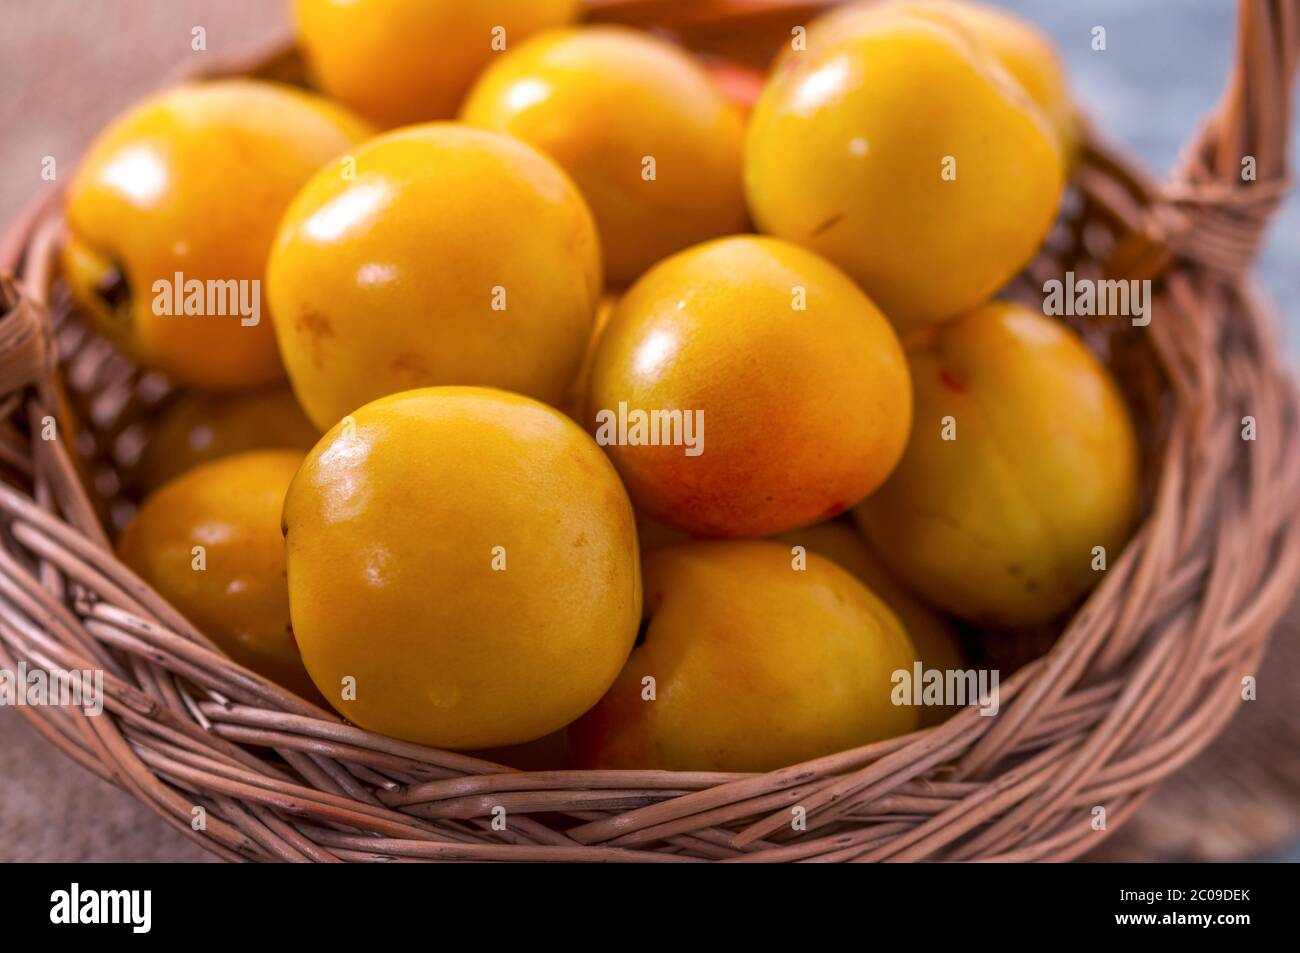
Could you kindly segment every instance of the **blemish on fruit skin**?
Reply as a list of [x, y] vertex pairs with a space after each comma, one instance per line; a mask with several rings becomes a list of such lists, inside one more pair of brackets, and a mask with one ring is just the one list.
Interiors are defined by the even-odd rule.
[[844, 511], [847, 507], [847, 503], [840, 501], [836, 501], [831, 504], [823, 514], [823, 519], [828, 519], [838, 515]]
[[813, 228], [807, 237], [812, 238], [818, 237], [831, 229], [841, 222], [845, 216], [844, 212], [838, 212]]
[[941, 369], [939, 373], [940, 382], [946, 387], [951, 390], [960, 393], [965, 393], [966, 387], [959, 381], [946, 369]]
[[324, 341], [335, 336], [335, 331], [329, 320], [324, 314], [314, 311], [305, 311], [298, 314], [295, 320], [295, 328], [303, 338], [312, 357], [313, 361], [318, 368], [324, 365], [321, 351]]
[[573, 546], [576, 548], [580, 548], [586, 545], [587, 539], [585, 532], [580, 532], [573, 542]]
[[306, 311], [299, 314], [295, 323], [296, 329], [312, 339], [314, 343], [318, 343], [322, 338], [334, 336], [335, 332], [328, 318], [324, 315], [315, 311]]
[[395, 357], [390, 364], [390, 370], [396, 374], [407, 375], [417, 379], [427, 378], [429, 374], [427, 363], [421, 358], [415, 354], [407, 353]]

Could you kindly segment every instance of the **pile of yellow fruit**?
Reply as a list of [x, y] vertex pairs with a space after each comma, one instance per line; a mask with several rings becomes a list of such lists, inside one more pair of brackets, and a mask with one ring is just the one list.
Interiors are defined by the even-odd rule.
[[954, 620], [972, 631], [1034, 627], [1068, 612], [1097, 580], [1096, 547], [1118, 554], [1136, 517], [1139, 484], [1134, 429], [1113, 380], [1069, 328], [1031, 308], [992, 298], [1035, 254], [1054, 220], [1075, 145], [1062, 68], [1043, 36], [1013, 15], [958, 0], [856, 3], [796, 31], [752, 98], [744, 84], [662, 37], [622, 27], [577, 25], [579, 0], [297, 0], [298, 39], [318, 93], [250, 79], [185, 84], [137, 106], [98, 136], [68, 190], [63, 273], [83, 313], [126, 353], [180, 387], [138, 465], [149, 494], [118, 544], [124, 560], [239, 662], [377, 732], [521, 765], [762, 771], [909, 732], [949, 715], [893, 699], [894, 672], [965, 666]]

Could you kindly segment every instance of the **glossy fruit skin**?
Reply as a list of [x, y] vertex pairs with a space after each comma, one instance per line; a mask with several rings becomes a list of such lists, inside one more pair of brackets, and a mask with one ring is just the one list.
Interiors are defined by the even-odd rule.
[[493, 28], [505, 27], [506, 52], [513, 49], [534, 33], [574, 21], [582, 10], [580, 0], [308, 0], [297, 0], [295, 7], [298, 39], [317, 85], [385, 128], [453, 117], [478, 73], [503, 52], [493, 49]]
[[307, 419], [288, 385], [279, 384], [264, 388], [231, 394], [184, 393], [169, 404], [156, 423], [138, 464], [138, 482], [147, 493], [203, 463], [247, 451], [269, 449], [292, 449], [304, 454], [314, 446], [321, 432]]
[[[260, 313], [256, 324], [242, 324], [242, 315], [156, 315], [157, 281], [174, 284], [177, 272], [187, 281], [262, 281], [268, 251], [281, 215], [301, 186], [323, 165], [371, 133], [366, 124], [328, 100], [276, 84], [247, 80], [224, 80], [178, 86], [137, 106], [104, 129], [89, 149], [70, 183], [66, 206], [69, 235], [63, 251], [63, 272], [75, 297], [101, 331], [139, 363], [163, 372], [181, 384], [201, 389], [228, 390], [261, 385], [284, 377], [264, 294], [259, 285]], [[107, 301], [104, 293], [115, 272], [126, 280]]]
[[[789, 546], [798, 545], [828, 558], [853, 575], [893, 611], [917, 649], [918, 657], [927, 668], [950, 669], [965, 667], [965, 656], [956, 632], [940, 614], [925, 604], [892, 573], [850, 520], [846, 517], [782, 533], [773, 539]], [[689, 541], [691, 537], [660, 522], [638, 515], [637, 530], [642, 553]]]
[[[171, 481], [147, 498], [117, 544], [119, 557], [234, 660], [310, 700], [319, 700], [300, 658], [291, 626], [283, 540], [280, 530], [280, 515], [285, 493], [302, 460], [302, 452], [287, 450], [248, 452], [207, 463]], [[194, 569], [195, 546], [204, 547], [205, 570]]]
[[[628, 284], [659, 260], [696, 243], [748, 229], [748, 219], [742, 182], [743, 115], [705, 68], [687, 52], [668, 41], [624, 27], [602, 26], [552, 31], [536, 37], [494, 62], [471, 91], [461, 115], [466, 122], [514, 135], [549, 154], [572, 176], [592, 208], [602, 240], [606, 270], [611, 283]], [[654, 180], [645, 180], [645, 157], [654, 157]]]
[[[654, 267], [623, 296], [596, 349], [584, 423], [600, 439], [598, 414], [626, 402], [628, 409], [680, 409], [704, 414], [704, 452], [688, 457], [683, 446], [606, 446], [637, 507], [653, 518], [702, 537], [760, 537], [827, 519], [853, 505], [881, 484], [902, 454], [911, 418], [910, 388], [903, 350], [885, 317], [842, 272], [806, 249], [774, 239], [743, 235], [697, 246]], [[794, 308], [800, 288], [805, 310]]]
[[[292, 617], [304, 660], [316, 684], [340, 713], [363, 727], [406, 740], [454, 749], [480, 749], [530, 742], [567, 724], [596, 702], [616, 677], [634, 641], [641, 609], [640, 570], [632, 509], [611, 465], [590, 438], [559, 412], [522, 396], [484, 388], [440, 387], [395, 394], [366, 405], [324, 436], [291, 486], [284, 508]], [[340, 697], [345, 676], [356, 678], [356, 700]], [[495, 546], [503, 548], [505, 570], [494, 570]]]
[[[953, 670], [966, 668], [966, 660], [958, 635], [944, 617], [925, 604], [894, 576], [849, 519], [845, 517], [787, 532], [773, 538], [789, 547], [799, 546], [830, 559], [854, 576], [893, 612], [916, 649], [916, 656], [926, 669]], [[638, 515], [637, 528], [642, 554], [688, 541], [689, 536], [658, 521]], [[921, 728], [939, 724], [953, 713], [956, 707], [920, 707], [919, 722]]]
[[[966, 669], [966, 660], [957, 633], [941, 615], [923, 603], [895, 577], [850, 521], [839, 519], [783, 534], [778, 538], [787, 545], [803, 545], [807, 551], [822, 554], [852, 574], [893, 611], [916, 650], [916, 657], [926, 669], [945, 671]], [[919, 726], [926, 727], [940, 723], [953, 713], [955, 706], [924, 706], [919, 709]]]
[[[1102, 578], [1092, 567], [1094, 546], [1105, 546], [1109, 565], [1117, 559], [1133, 525], [1139, 502], [1139, 464], [1135, 432], [1124, 401], [1109, 374], [1066, 326], [1018, 305], [996, 301], [939, 328], [910, 351], [917, 419], [906, 453], [889, 481], [856, 511], [875, 548], [903, 580], [932, 603], [975, 623], [992, 627], [1018, 627], [1043, 622], [1064, 611]], [[943, 418], [955, 419], [956, 440], [943, 440]]]
[[745, 177], [751, 211], [761, 231], [807, 245], [844, 268], [900, 328], [948, 319], [987, 300], [1034, 255], [1054, 220], [1064, 180], [1060, 147], [1043, 113], [988, 52], [959, 31], [922, 17], [884, 16], [825, 49], [798, 54], [773, 75], [754, 113], [747, 139]]
[[[824, 557], [810, 555], [804, 571], [793, 570], [789, 547], [768, 541], [686, 542], [645, 554], [647, 632], [607, 696], [569, 729], [576, 760], [580, 767], [724, 771], [768, 771], [914, 730], [918, 709], [891, 703], [891, 673], [911, 667], [915, 650], [892, 613], [851, 575]], [[656, 700], [643, 700], [643, 677], [654, 677]]]
[[1062, 62], [1050, 38], [1031, 21], [1000, 7], [968, 0], [890, 0], [878, 3], [873, 0], [836, 7], [809, 26], [807, 48], [815, 50], [831, 45], [884, 14], [895, 14], [926, 17], [966, 32], [973, 41], [986, 47], [1038, 105], [1057, 133], [1064, 154], [1069, 158], [1077, 148], [1077, 124]]
[[346, 179], [337, 168], [326, 168], [302, 189], [283, 221], [268, 263], [268, 286], [280, 347], [294, 390], [308, 416], [323, 430], [359, 406], [386, 394], [432, 385], [475, 385], [499, 387], [560, 404], [587, 347], [602, 284], [597, 232], [584, 201], [563, 171], [531, 147], [498, 134], [446, 122], [406, 128], [372, 140], [355, 151], [355, 177]]

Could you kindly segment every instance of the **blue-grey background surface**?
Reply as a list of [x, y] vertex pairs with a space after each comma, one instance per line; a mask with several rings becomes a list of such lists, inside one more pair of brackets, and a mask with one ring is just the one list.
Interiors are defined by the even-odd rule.
[[[1172, 170], [1185, 143], [1218, 101], [1230, 69], [1235, 47], [1237, 4], [1231, 0], [1002, 0], [1002, 5], [1026, 15], [1052, 36], [1067, 64], [1072, 90], [1085, 109], [1107, 135], [1143, 158], [1150, 168], [1163, 174]], [[1286, 323], [1286, 345], [1293, 365], [1300, 362], [1300, 197], [1294, 189], [1272, 225], [1258, 269], [1259, 284], [1269, 293]], [[1092, 50], [1092, 29], [1097, 25], [1106, 28], [1106, 51]], [[1292, 117], [1292, 151], [1296, 149], [1295, 129], [1300, 128], [1300, 97], [1296, 97]]]

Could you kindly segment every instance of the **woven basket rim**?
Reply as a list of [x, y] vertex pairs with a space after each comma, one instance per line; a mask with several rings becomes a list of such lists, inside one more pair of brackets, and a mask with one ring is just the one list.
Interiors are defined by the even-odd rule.
[[[1300, 16], [1283, 3], [1243, 0], [1236, 62], [1223, 103], [1188, 147], [1172, 183], [1162, 184], [1087, 126], [1078, 182], [1090, 219], [1118, 235], [1103, 266], [1108, 273], [1157, 278], [1174, 320], [1152, 328], [1141, 344], [1159, 359], [1159, 404], [1168, 411], [1151, 505], [1141, 528], [1049, 653], [1002, 682], [1002, 717], [986, 721], [971, 707], [933, 728], [765, 774], [609, 770], [525, 772], [376, 735], [350, 725], [234, 664], [115, 558], [67, 450], [57, 441], [29, 440], [33, 422], [60, 411], [50, 293], [61, 226], [56, 186], [39, 196], [0, 241], [0, 272], [21, 267], [22, 284], [4, 288], [7, 313], [0, 323], [1, 462], [32, 482], [33, 491], [0, 483], [0, 666], [103, 667], [111, 716], [96, 721], [68, 711], [20, 709], [41, 735], [84, 766], [137, 796], [175, 828], [228, 860], [606, 860], [643, 862], [920, 859], [1065, 860], [1092, 849], [1140, 806], [1153, 785], [1199, 752], [1233, 715], [1239, 674], [1252, 671], [1300, 576], [1300, 403], [1273, 345], [1272, 318], [1243, 279], [1285, 184], [1286, 108], [1300, 40]], [[685, 37], [702, 24], [826, 5], [768, 0], [700, 0], [684, 23], [662, 23]], [[1266, 422], [1246, 464], [1232, 456], [1234, 409], [1246, 405]], [[593, 0], [599, 17], [664, 16], [680, 6], [660, 0]], [[283, 60], [287, 47], [278, 44], [216, 68], [223, 73]], [[1248, 147], [1259, 161], [1259, 188], [1232, 181], [1237, 159]], [[806, 811], [808, 833], [783, 839], [792, 804]], [[491, 809], [501, 805], [512, 819], [508, 834], [491, 830]], [[1092, 830], [1090, 807], [1108, 806], [1107, 829]], [[208, 808], [208, 830], [191, 830], [194, 805]], [[1082, 224], [1073, 236], [1075, 254], [1084, 241]], [[577, 826], [548, 825], [556, 813]]]

